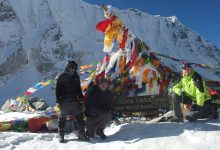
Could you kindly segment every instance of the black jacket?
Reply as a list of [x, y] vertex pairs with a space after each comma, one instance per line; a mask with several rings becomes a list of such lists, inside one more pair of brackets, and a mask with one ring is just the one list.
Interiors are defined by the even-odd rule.
[[69, 75], [67, 71], [64, 72], [58, 76], [56, 84], [56, 102], [58, 103], [62, 103], [64, 101], [75, 101], [77, 96], [80, 98], [83, 98], [83, 96], [80, 83], [80, 79], [77, 73], [76, 73], [73, 75]]
[[113, 110], [113, 103], [114, 105], [113, 99], [113, 95], [109, 90], [103, 91], [97, 86], [96, 85], [96, 89], [95, 87], [92, 92], [88, 95], [87, 110], [87, 116], [91, 114], [89, 113], [94, 113], [98, 115], [103, 113], [107, 113]]

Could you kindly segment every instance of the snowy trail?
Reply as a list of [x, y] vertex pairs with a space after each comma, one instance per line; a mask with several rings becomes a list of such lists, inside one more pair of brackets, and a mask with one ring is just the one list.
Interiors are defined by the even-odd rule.
[[146, 149], [151, 150], [187, 150], [196, 150], [194, 149], [203, 150], [207, 150], [220, 149], [220, 121], [210, 121], [208, 122], [203, 120], [195, 123], [169, 123], [147, 124], [124, 124], [116, 126], [112, 124], [105, 131], [108, 136], [109, 136], [107, 140], [102, 140], [96, 137], [90, 142], [82, 142], [77, 140], [77, 136], [74, 132], [65, 136], [68, 141], [64, 144], [58, 143], [57, 133], [30, 133], [4, 132], [0, 132], [0, 149], [5, 150], [21, 150], [25, 149], [32, 150], [36, 150], [40, 149], [45, 150], [62, 150], [75, 149], [86, 150], [90, 149], [101, 150], [108, 150], [112, 149], [117, 150], [129, 149], [134, 150]]

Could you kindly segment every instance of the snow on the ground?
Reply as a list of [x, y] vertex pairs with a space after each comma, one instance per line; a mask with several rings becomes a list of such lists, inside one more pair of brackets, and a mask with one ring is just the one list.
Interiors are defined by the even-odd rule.
[[99, 139], [99, 137], [95, 137], [94, 139], [89, 142], [78, 141], [77, 137], [75, 132], [69, 134], [65, 136], [67, 143], [59, 143], [58, 140], [57, 133], [37, 133], [21, 132], [23, 133], [15, 132], [0, 132], [0, 149], [3, 150], [39, 150], [37, 149], [46, 150], [92, 150], [90, 149], [99, 150], [220, 150], [220, 120], [201, 120], [194, 123], [185, 122], [183, 123], [166, 123], [148, 124], [144, 123], [138, 124], [129, 124], [115, 125], [111, 124], [104, 132], [108, 135], [108, 139], [104, 140]]
[[32, 118], [42, 116], [40, 113], [36, 113], [24, 112], [26, 113], [22, 112], [14, 112], [6, 113], [4, 114], [1, 110], [0, 113], [0, 122], [10, 121], [21, 120], [29, 120], [27, 119]]

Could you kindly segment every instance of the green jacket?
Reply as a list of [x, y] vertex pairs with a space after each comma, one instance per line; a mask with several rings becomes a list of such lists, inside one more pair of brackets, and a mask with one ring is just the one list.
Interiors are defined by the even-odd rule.
[[192, 69], [192, 73], [188, 76], [183, 76], [179, 82], [175, 85], [174, 84], [173, 90], [176, 94], [180, 96], [182, 90], [183, 91], [184, 91], [186, 95], [187, 96], [191, 98], [196, 104], [202, 107], [203, 106], [205, 101], [211, 99], [211, 96], [210, 96], [205, 84], [205, 83], [200, 75], [193, 70]]

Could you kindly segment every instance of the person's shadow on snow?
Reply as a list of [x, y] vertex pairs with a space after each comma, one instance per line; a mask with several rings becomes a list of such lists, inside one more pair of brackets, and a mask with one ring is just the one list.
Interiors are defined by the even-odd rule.
[[108, 139], [105, 141], [128, 141], [125, 143], [134, 143], [139, 141], [143, 139], [149, 138], [166, 137], [173, 136], [177, 136], [184, 132], [184, 130], [201, 131], [220, 131], [220, 125], [214, 125], [214, 123], [216, 124], [220, 124], [219, 120], [208, 120], [210, 121], [204, 120], [199, 120], [197, 121], [192, 123], [188, 122], [180, 123], [168, 123], [148, 124], [126, 124], [121, 127], [119, 131], [112, 135], [108, 136]]

